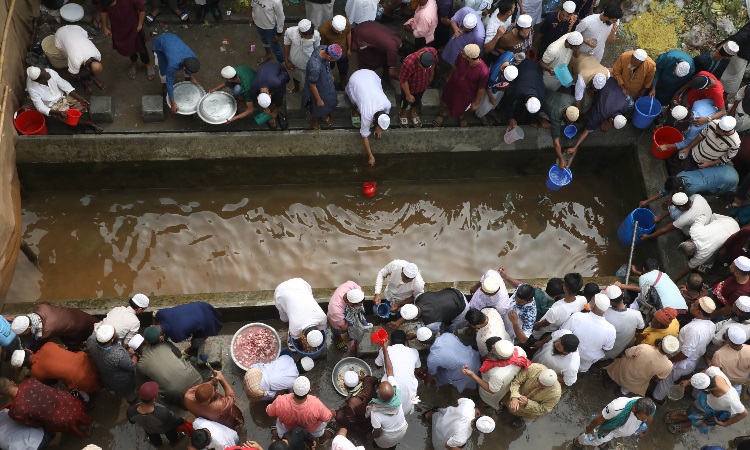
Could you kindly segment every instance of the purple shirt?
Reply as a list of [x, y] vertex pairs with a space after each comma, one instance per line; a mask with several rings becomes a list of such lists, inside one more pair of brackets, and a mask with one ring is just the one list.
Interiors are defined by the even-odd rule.
[[[484, 26], [481, 21], [481, 18], [477, 16], [477, 26], [469, 32], [463, 32], [457, 37], [452, 37], [446, 45], [441, 55], [442, 59], [453, 66], [457, 57], [466, 45], [471, 44], [475, 44], [482, 48], [484, 43], [485, 31]], [[470, 13], [476, 15], [476, 11], [470, 7], [465, 7], [458, 10], [450, 20], [461, 26], [465, 16]]]

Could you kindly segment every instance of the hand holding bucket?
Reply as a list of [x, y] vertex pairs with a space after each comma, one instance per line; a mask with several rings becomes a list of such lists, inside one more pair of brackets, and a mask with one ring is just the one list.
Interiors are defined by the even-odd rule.
[[65, 122], [69, 125], [73, 126], [77, 126], [78, 123], [82, 114], [80, 111], [73, 109], [68, 109], [65, 113]]

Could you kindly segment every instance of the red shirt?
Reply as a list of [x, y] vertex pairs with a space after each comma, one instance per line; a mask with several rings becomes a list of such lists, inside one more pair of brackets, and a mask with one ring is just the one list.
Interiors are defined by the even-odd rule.
[[687, 98], [688, 104], [692, 106], [695, 101], [703, 99], [709, 99], [713, 100], [714, 104], [717, 108], [723, 107], [725, 104], [723, 95], [724, 91], [722, 83], [711, 73], [706, 71], [701, 71], [694, 76], [707, 76], [715, 82], [713, 86], [700, 90], [690, 88], [687, 93]]
[[725, 306], [733, 306], [737, 299], [741, 296], [746, 296], [750, 295], [750, 282], [745, 283], [744, 285], [737, 283], [735, 276], [731, 276], [719, 284], [714, 290], [718, 300]]
[[409, 90], [412, 95], [421, 93], [426, 91], [431, 76], [434, 69], [434, 65], [425, 69], [421, 64], [419, 58], [425, 52], [430, 52], [433, 56], [436, 64], [438, 61], [438, 55], [436, 49], [432, 47], [426, 47], [407, 56], [403, 61], [399, 75], [399, 83], [408, 83]]
[[311, 433], [315, 431], [322, 423], [326, 423], [332, 419], [332, 412], [316, 397], [312, 395], [308, 395], [305, 402], [301, 404], [296, 403], [293, 398], [294, 394], [286, 394], [277, 397], [266, 409], [266, 413], [272, 417], [277, 417], [282, 424], [289, 430], [293, 429], [296, 425]]

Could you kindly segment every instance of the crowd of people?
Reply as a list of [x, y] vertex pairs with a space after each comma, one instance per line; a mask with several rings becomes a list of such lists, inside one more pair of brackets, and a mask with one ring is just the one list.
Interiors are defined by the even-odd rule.
[[[420, 380], [428, 387], [453, 386], [461, 396], [456, 405], [428, 405], [421, 417], [432, 426], [432, 448], [461, 448], [475, 432], [492, 433], [500, 419], [519, 430], [545, 414], [553, 414], [564, 390], [573, 388], [588, 371], [601, 370], [607, 383], [619, 387], [610, 402], [588, 424], [572, 446], [608, 448], [612, 439], [634, 436], [643, 437], [654, 430], [683, 434], [693, 427], [703, 433], [737, 423], [749, 415], [739, 396], [750, 375], [750, 257], [738, 256], [731, 264], [732, 276], [708, 290], [698, 274], [690, 274], [685, 285], [677, 286], [652, 258], [645, 260], [636, 285], [586, 283], [578, 272], [550, 279], [542, 290], [514, 278], [502, 267], [488, 270], [466, 294], [455, 288], [427, 291], [417, 264], [395, 259], [378, 272], [372, 297], [372, 316], [364, 307], [366, 293], [354, 280], [337, 287], [324, 310], [314, 296], [311, 286], [299, 277], [282, 282], [273, 293], [280, 320], [288, 325], [289, 342], [276, 359], [250, 365], [243, 377], [244, 392], [250, 402], [265, 402], [265, 415], [275, 419], [269, 450], [301, 450], [330, 442], [334, 450], [358, 449], [347, 437], [350, 432], [380, 448], [393, 449], [408, 435], [407, 417], [416, 410]], [[0, 319], [0, 343], [18, 377], [0, 379], [0, 395], [11, 400], [0, 418], [0, 449], [43, 450], [58, 432], [89, 436], [93, 422], [88, 406], [103, 389], [128, 402], [127, 420], [142, 427], [147, 439], [157, 447], [165, 436], [172, 445], [188, 434], [191, 449], [263, 449], [256, 441], [239, 442], [246, 417], [237, 404], [237, 395], [219, 369], [226, 348], [216, 337], [223, 326], [220, 313], [208, 303], [194, 302], [152, 312], [153, 324], [143, 328], [139, 316], [148, 312], [149, 297], [138, 293], [100, 319], [79, 310], [39, 302], [31, 313]], [[306, 375], [325, 347], [343, 356], [354, 351], [377, 330], [368, 318], [387, 331], [374, 362], [383, 369], [382, 378], [348, 369], [341, 379], [348, 398], [337, 410], [312, 393], [317, 388]], [[687, 388], [695, 399], [687, 411], [669, 410], [664, 424], [653, 422], [658, 405], [682, 395]], [[210, 368], [210, 379], [205, 382], [196, 364]], [[182, 351], [174, 344], [190, 342]]]
[[[710, 168], [705, 188], [722, 191], [737, 190], [736, 174], [727, 163], [737, 154], [740, 144], [739, 135], [750, 129], [746, 88], [740, 86], [750, 55], [750, 24], [695, 58], [681, 50], [670, 50], [658, 56], [639, 48], [622, 53], [611, 68], [601, 64], [606, 46], [616, 41], [622, 12], [618, 2], [602, 2], [594, 13], [591, 0], [569, 0], [542, 7], [542, 0], [468, 0], [457, 10], [452, 0], [415, 0], [407, 4], [394, 0], [381, 7], [376, 0], [347, 0], [346, 15], [333, 15], [333, 0], [305, 1], [307, 17], [286, 29], [282, 0], [253, 0], [250, 24], [257, 30], [265, 52], [254, 65], [217, 68], [224, 81], [210, 91], [228, 88], [243, 108], [226, 122], [240, 120], [258, 111], [269, 114], [268, 127], [275, 129], [288, 123], [282, 112], [289, 80], [293, 81], [290, 92], [301, 92], [301, 107], [309, 114], [313, 130], [333, 126], [332, 113], [338, 104], [337, 90], [344, 90], [352, 105], [351, 125], [358, 127], [369, 165], [376, 164], [369, 137], [380, 138], [395, 119], [399, 127], [422, 127], [421, 100], [428, 87], [442, 87], [440, 114], [431, 123], [440, 128], [448, 118], [457, 119], [459, 126], [468, 126], [467, 113], [473, 113], [485, 126], [496, 122], [510, 130], [524, 123], [550, 129], [559, 167], [564, 168], [591, 132], [623, 128], [633, 114], [635, 100], [645, 95], [657, 99], [669, 112], [665, 118], [686, 130], [683, 142], [662, 145], [661, 151], [677, 149], [691, 178], [701, 178], [694, 171]], [[154, 22], [160, 7], [146, 15], [143, 0], [99, 0], [95, 18], [118, 52], [132, 60], [127, 76], [135, 78], [139, 58], [145, 66], [148, 80], [155, 78], [156, 64], [170, 110], [178, 111], [173, 89], [178, 72], [196, 84], [201, 65], [196, 53], [175, 34], [167, 33], [155, 37], [148, 51], [144, 23]], [[68, 108], [86, 110], [89, 102], [53, 70], [33, 67], [28, 68], [27, 90], [36, 108], [45, 115], [65, 120]], [[76, 25], [66, 25], [55, 33], [56, 45], [69, 59], [69, 71], [90, 94], [93, 84], [104, 90], [104, 84], [96, 77], [103, 69], [100, 51], [89, 41], [86, 31]], [[561, 143], [562, 130], [575, 124], [577, 137], [564, 149]], [[398, 16], [406, 18], [402, 34], [384, 23]], [[188, 20], [184, 5], [172, 0], [167, 5], [183, 20]], [[396, 112], [383, 89], [391, 84], [398, 95]], [[743, 201], [750, 187], [749, 178], [737, 195]], [[357, 69], [350, 74], [350, 56], [357, 55]], [[215, 10], [217, 4], [204, 4], [198, 10]], [[102, 130], [87, 120], [78, 125]], [[337, 67], [338, 83], [332, 73]]]

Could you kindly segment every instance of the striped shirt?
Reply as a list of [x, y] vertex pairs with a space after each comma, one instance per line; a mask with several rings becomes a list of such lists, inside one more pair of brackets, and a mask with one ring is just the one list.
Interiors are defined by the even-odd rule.
[[736, 131], [729, 135], [721, 135], [717, 134], [719, 120], [713, 120], [707, 127], [702, 130], [700, 135], [704, 138], [698, 145], [694, 147], [691, 154], [696, 163], [709, 162], [721, 159], [724, 163], [728, 163], [737, 153], [740, 145], [740, 140]]

